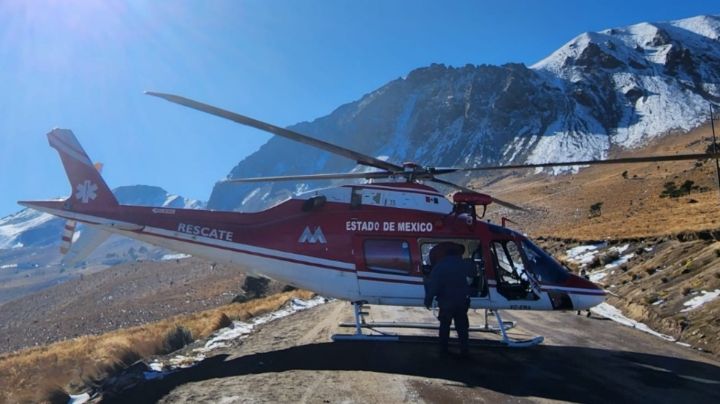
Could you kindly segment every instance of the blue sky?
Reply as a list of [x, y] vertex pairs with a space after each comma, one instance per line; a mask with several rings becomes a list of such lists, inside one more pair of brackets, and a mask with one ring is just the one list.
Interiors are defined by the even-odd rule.
[[224, 1], [2, 0], [0, 8], [0, 217], [20, 209], [14, 202], [21, 199], [41, 199], [69, 194], [69, 186], [55, 152], [48, 147], [45, 135], [52, 127], [72, 128], [92, 159], [105, 163], [104, 176], [111, 187], [136, 184], [158, 185], [173, 193], [207, 201], [214, 182], [224, 177], [237, 162], [268, 140], [266, 134], [143, 95], [144, 89], [176, 93], [284, 126], [326, 115], [342, 104], [350, 102], [413, 69], [435, 63], [454, 65], [521, 62], [529, 65], [541, 59], [580, 33], [646, 21], [661, 21], [720, 12], [717, 1], [431, 1], [290, 0]]

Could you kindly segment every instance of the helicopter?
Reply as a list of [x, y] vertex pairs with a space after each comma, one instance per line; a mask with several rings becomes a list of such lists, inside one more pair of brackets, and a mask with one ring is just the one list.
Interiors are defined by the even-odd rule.
[[[501, 333], [503, 344], [516, 347], [537, 345], [544, 339], [540, 336], [524, 340], [511, 339], [506, 333], [515, 323], [501, 319], [501, 310], [586, 310], [603, 302], [607, 292], [590, 281], [572, 273], [549, 254], [518, 231], [481, 220], [489, 204], [496, 204], [509, 209], [524, 210], [521, 206], [470, 189], [438, 177], [450, 173], [504, 169], [663, 161], [696, 160], [719, 157], [716, 153], [690, 154], [506, 166], [456, 167], [427, 167], [414, 163], [396, 164], [239, 114], [176, 95], [148, 91], [152, 96], [249, 126], [348, 158], [374, 171], [231, 179], [227, 182], [299, 181], [339, 179], [365, 179], [373, 182], [348, 184], [301, 193], [262, 211], [252, 213], [123, 205], [119, 203], [71, 130], [55, 128], [47, 134], [50, 146], [58, 152], [71, 186], [72, 193], [65, 200], [19, 201], [21, 205], [66, 219], [73, 229], [65, 229], [63, 249], [67, 250], [76, 222], [86, 225], [95, 239], [86, 250], [86, 254], [111, 234], [117, 234], [219, 263], [233, 265], [250, 275], [263, 276], [326, 296], [352, 302], [354, 310], [354, 333], [333, 335], [333, 340], [399, 340], [397, 335], [363, 333], [365, 328], [402, 327], [412, 328], [412, 324], [384, 323], [368, 324], [362, 308], [366, 304], [424, 307], [426, 279], [432, 267], [451, 245], [464, 247], [464, 259], [471, 261], [476, 268], [469, 308], [485, 310], [485, 326], [472, 329]], [[427, 182], [432, 182], [459, 190], [449, 199]], [[487, 320], [488, 309], [496, 316], [498, 327], [489, 327]]]

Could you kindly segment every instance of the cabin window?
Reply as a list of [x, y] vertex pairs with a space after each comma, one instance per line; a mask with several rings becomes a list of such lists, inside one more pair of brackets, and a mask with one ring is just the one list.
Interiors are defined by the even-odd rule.
[[412, 264], [409, 244], [406, 240], [396, 239], [370, 239], [364, 241], [363, 247], [366, 265], [367, 269], [372, 271], [396, 274], [409, 274], [412, 270]]
[[351, 193], [350, 208], [353, 209], [358, 209], [361, 207], [362, 203], [362, 189], [357, 187], [353, 187]]

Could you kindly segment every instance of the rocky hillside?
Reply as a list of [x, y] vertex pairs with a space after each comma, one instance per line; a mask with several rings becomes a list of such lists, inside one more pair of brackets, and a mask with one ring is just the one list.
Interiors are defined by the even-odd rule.
[[81, 270], [81, 275], [60, 285], [18, 298], [0, 305], [0, 354], [24, 348], [42, 345], [78, 336], [98, 334], [160, 320], [179, 314], [199, 311], [235, 301], [241, 301], [282, 291], [284, 285], [265, 279], [248, 277], [236, 268], [223, 265], [218, 265], [196, 258], [184, 258], [154, 262], [134, 262], [118, 265], [106, 270], [93, 273]]
[[591, 280], [601, 285], [610, 292], [608, 301], [628, 316], [664, 334], [666, 339], [720, 356], [720, 231], [700, 231], [683, 233], [658, 237], [608, 240], [600, 242], [580, 242], [576, 240], [540, 239], [541, 243], [577, 271], [585, 269]]
[[[678, 130], [687, 131], [707, 121], [709, 102], [720, 103], [720, 17], [700, 16], [688, 19], [659, 23], [645, 23], [579, 35], [543, 60], [530, 67], [520, 64], [449, 67], [437, 64], [418, 69], [312, 122], [303, 122], [291, 127], [299, 132], [397, 162], [412, 161], [434, 166], [494, 164], [604, 158], [614, 148], [635, 147], [654, 137]], [[232, 169], [228, 178], [347, 171], [355, 168], [353, 162], [280, 138], [273, 139]], [[299, 184], [291, 183], [234, 185], [217, 183], [208, 204], [211, 209], [257, 209], [299, 190], [328, 183]]]

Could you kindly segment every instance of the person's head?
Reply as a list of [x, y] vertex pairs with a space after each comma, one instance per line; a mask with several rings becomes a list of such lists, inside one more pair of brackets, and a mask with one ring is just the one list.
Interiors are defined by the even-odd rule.
[[585, 274], [586, 276], [586, 270], [584, 269], [582, 269], [580, 273], [580, 275], [584, 276]]
[[449, 249], [448, 250], [448, 255], [455, 256], [461, 256], [463, 255], [465, 251], [465, 247], [463, 245], [455, 243], [451, 243], [451, 245]]

